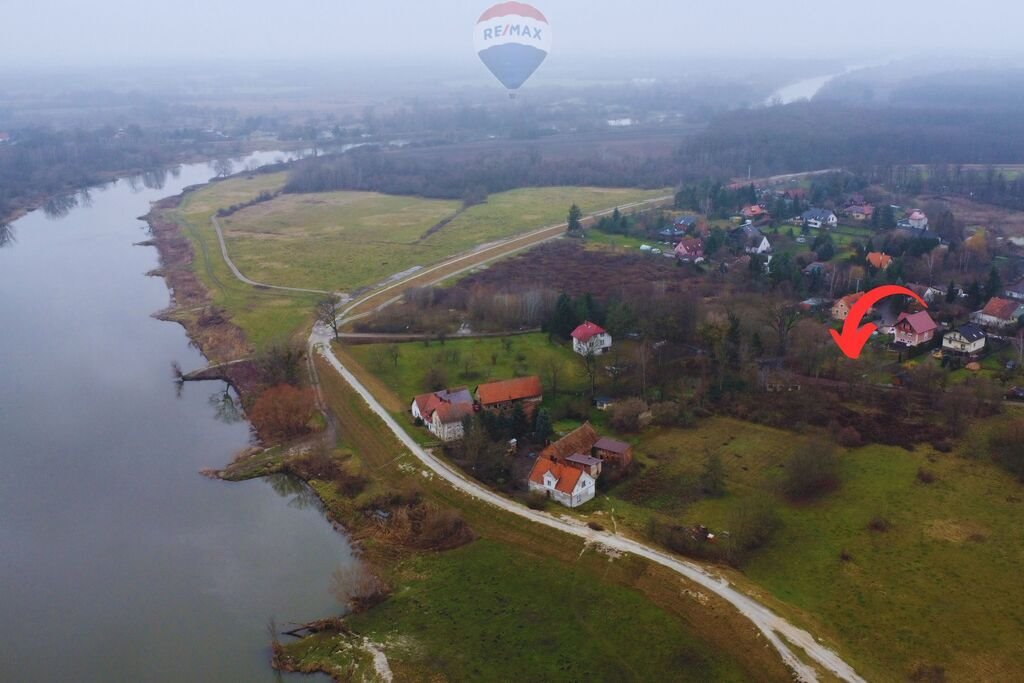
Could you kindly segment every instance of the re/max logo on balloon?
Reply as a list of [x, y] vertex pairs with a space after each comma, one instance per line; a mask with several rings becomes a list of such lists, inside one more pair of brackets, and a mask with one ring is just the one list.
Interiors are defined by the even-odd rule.
[[492, 39], [515, 36], [529, 38], [540, 41], [543, 40], [542, 32], [542, 28], [525, 25], [513, 24], [505, 24], [490, 28], [483, 28], [483, 40], [487, 41]]

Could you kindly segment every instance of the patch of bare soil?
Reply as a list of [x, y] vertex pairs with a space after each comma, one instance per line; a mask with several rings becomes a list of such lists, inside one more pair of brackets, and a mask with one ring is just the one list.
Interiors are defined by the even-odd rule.
[[958, 544], [966, 542], [984, 542], [988, 537], [989, 533], [987, 529], [973, 522], [960, 520], [932, 520], [926, 524], [925, 533], [931, 538]]
[[152, 273], [164, 277], [171, 292], [171, 306], [155, 315], [158, 319], [176, 322], [184, 326], [191, 340], [211, 362], [223, 362], [248, 356], [252, 350], [241, 329], [231, 323], [223, 311], [212, 304], [211, 296], [191, 268], [194, 256], [191, 244], [181, 233], [181, 226], [168, 215], [179, 205], [182, 195], [164, 199], [154, 204], [150, 213], [143, 218], [149, 223], [153, 243], [158, 250], [161, 267]]

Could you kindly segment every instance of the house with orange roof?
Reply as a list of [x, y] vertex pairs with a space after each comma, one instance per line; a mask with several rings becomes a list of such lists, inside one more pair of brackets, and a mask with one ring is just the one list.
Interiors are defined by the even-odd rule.
[[529, 415], [543, 399], [543, 392], [541, 380], [538, 376], [529, 376], [482, 384], [476, 387], [475, 398], [482, 408], [493, 412], [511, 410], [517, 403], [522, 405]]
[[744, 207], [741, 211], [741, 215], [746, 219], [751, 221], [758, 220], [769, 216], [768, 212], [761, 206], [756, 204]]
[[452, 441], [462, 438], [464, 433], [463, 420], [474, 413], [473, 399], [466, 387], [455, 389], [448, 389], [419, 395], [413, 399], [410, 410], [412, 417], [427, 427], [430, 432], [443, 441]]
[[528, 481], [529, 491], [543, 493], [551, 499], [569, 508], [575, 508], [589, 501], [594, 497], [596, 489], [596, 479], [588, 473], [585, 468], [577, 467], [567, 463], [562, 464], [543, 457], [538, 457], [531, 471]]
[[972, 321], [985, 327], [1003, 329], [1016, 327], [1020, 319], [1024, 314], [1024, 304], [1016, 300], [994, 297], [987, 302], [983, 309], [972, 314]]
[[866, 255], [866, 260], [869, 265], [878, 270], [886, 270], [891, 264], [893, 260], [891, 256], [882, 252], [871, 252]]
[[833, 319], [841, 321], [845, 320], [855, 303], [863, 296], [864, 292], [859, 292], [842, 297], [833, 304], [831, 312]]

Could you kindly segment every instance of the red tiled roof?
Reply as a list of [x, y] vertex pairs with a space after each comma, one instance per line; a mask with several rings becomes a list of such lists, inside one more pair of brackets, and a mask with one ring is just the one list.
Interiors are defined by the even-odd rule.
[[460, 422], [466, 417], [473, 413], [473, 408], [472, 404], [462, 403], [453, 403], [442, 402], [434, 411], [442, 424], [450, 424]]
[[915, 334], [923, 334], [936, 329], [937, 325], [926, 311], [921, 311], [911, 314], [905, 313], [901, 313], [896, 322], [897, 325], [904, 321], [908, 323]]
[[1004, 320], [1011, 320], [1020, 303], [1012, 300], [992, 297], [981, 312], [985, 315]]
[[435, 409], [443, 402], [437, 394], [433, 392], [416, 396], [414, 400], [423, 419], [428, 419]]
[[885, 269], [892, 263], [892, 257], [882, 252], [871, 252], [867, 254], [866, 261], [872, 266], [877, 269]]
[[535, 483], [543, 485], [543, 476], [550, 471], [557, 480], [555, 489], [570, 496], [584, 471], [575, 467], [561, 465], [542, 457], [538, 457], [530, 474], [530, 480]]
[[845, 303], [848, 307], [852, 307], [864, 294], [864, 292], [858, 292], [844, 296], [839, 301]]
[[603, 328], [589, 321], [586, 321], [573, 330], [571, 337], [583, 343], [587, 343], [595, 336], [602, 334], [606, 332]]
[[558, 461], [575, 453], [589, 453], [599, 439], [598, 435], [589, 422], [585, 423], [562, 438], [551, 444], [541, 451], [540, 456]]
[[531, 398], [538, 398], [542, 396], [543, 392], [540, 378], [536, 376], [530, 376], [483, 384], [477, 387], [477, 395], [481, 404], [487, 405]]

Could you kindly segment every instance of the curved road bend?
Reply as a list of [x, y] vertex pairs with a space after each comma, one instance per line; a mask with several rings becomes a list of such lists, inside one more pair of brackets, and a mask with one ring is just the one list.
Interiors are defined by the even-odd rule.
[[[697, 564], [677, 558], [636, 541], [607, 531], [599, 532], [576, 520], [530, 509], [505, 498], [466, 478], [417, 444], [362, 384], [338, 359], [329, 346], [333, 335], [318, 322], [309, 337], [309, 350], [317, 351], [366, 402], [372, 411], [380, 417], [404, 446], [434, 473], [456, 488], [479, 500], [532, 521], [613, 549], [638, 555], [674, 571], [726, 600], [751, 621], [775, 648], [783, 660], [801, 681], [818, 681], [815, 669], [801, 660], [789, 647], [789, 643], [799, 648], [819, 666], [841, 679], [853, 683], [867, 683], [838, 654], [817, 642], [812, 634], [795, 626], [752, 598], [733, 587], [725, 579], [713, 575]], [[475, 260], [465, 268], [443, 275], [445, 279], [558, 236], [556, 231], [565, 227], [564, 223], [506, 240], [449, 260], [375, 291], [348, 306], [340, 317], [344, 319], [355, 308], [369, 300], [414, 280], [463, 260], [474, 259], [491, 250], [497, 250], [495, 255], [482, 260]], [[215, 229], [223, 258], [236, 278], [251, 286], [306, 293], [331, 294], [326, 291], [268, 285], [247, 279], [230, 259], [220, 225], [215, 216], [210, 218]], [[671, 198], [667, 197], [626, 205], [618, 209], [626, 209]], [[588, 216], [595, 217], [611, 213], [613, 209]], [[377, 307], [384, 308], [396, 299], [392, 298]], [[310, 362], [310, 368], [315, 378], [315, 370]], [[515, 247], [521, 240], [527, 243]]]
[[434, 473], [456, 488], [477, 499], [532, 521], [610, 548], [638, 555], [674, 571], [726, 600], [751, 621], [776, 649], [784, 661], [801, 681], [818, 681], [815, 669], [802, 661], [789, 647], [789, 643], [799, 648], [818, 665], [843, 680], [853, 683], [865, 683], [863, 679], [833, 651], [817, 642], [812, 634], [793, 625], [750, 597], [733, 587], [724, 579], [711, 574], [697, 564], [677, 558], [636, 541], [607, 531], [597, 532], [579, 521], [534, 510], [507, 499], [468, 479], [416, 443], [362, 384], [339, 360], [330, 347], [331, 333], [318, 324], [310, 337], [310, 348], [319, 353], [366, 402], [374, 413], [378, 415], [406, 448]]

